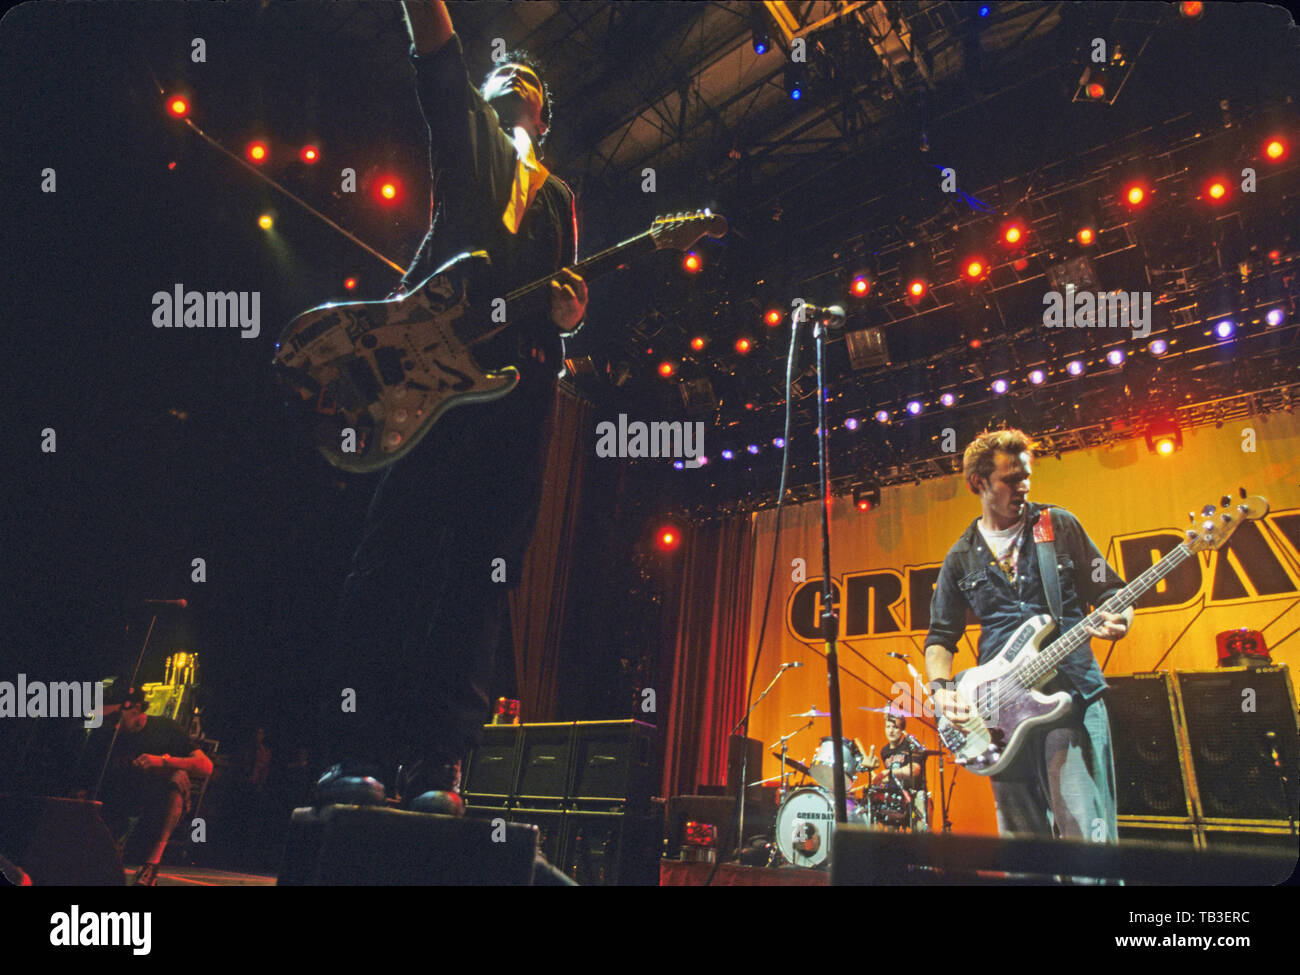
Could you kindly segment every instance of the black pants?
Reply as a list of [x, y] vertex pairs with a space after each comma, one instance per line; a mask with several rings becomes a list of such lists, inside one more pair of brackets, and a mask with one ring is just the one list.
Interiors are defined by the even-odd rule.
[[[541, 434], [551, 402], [552, 386], [538, 383], [522, 386], [495, 403], [457, 408], [448, 413], [412, 452], [384, 472], [370, 506], [361, 540], [344, 584], [336, 618], [338, 641], [321, 697], [335, 758], [374, 762], [387, 776], [398, 762], [423, 758], [443, 762], [461, 758], [478, 740], [489, 713], [496, 649], [508, 627], [508, 591], [520, 582], [522, 558], [535, 523], [542, 485]], [[497, 559], [504, 560], [505, 582], [492, 580]], [[355, 711], [344, 710], [346, 688], [355, 693]]]

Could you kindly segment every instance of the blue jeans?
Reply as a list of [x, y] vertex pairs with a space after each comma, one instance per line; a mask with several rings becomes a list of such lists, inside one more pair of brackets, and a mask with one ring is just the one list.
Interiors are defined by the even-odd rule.
[[1116, 790], [1108, 715], [1103, 699], [1097, 698], [1080, 713], [1078, 703], [1057, 723], [1034, 729], [1007, 770], [992, 777], [1000, 834], [1054, 836], [1111, 844], [1118, 841]]

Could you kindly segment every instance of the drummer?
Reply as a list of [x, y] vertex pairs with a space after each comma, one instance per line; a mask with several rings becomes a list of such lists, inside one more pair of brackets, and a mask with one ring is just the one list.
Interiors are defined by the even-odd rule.
[[875, 770], [872, 779], [872, 785], [894, 785], [895, 781], [905, 789], [925, 791], [925, 773], [923, 755], [913, 754], [922, 750], [921, 742], [905, 732], [906, 718], [898, 713], [887, 713], [885, 717], [885, 732], [888, 744], [880, 751], [880, 767]]

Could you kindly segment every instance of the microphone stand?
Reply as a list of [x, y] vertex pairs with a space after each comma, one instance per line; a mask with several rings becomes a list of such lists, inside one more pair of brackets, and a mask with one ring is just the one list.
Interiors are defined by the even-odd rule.
[[[98, 801], [99, 794], [121, 727], [121, 715], [115, 723], [113, 733], [98, 777], [93, 791], [90, 797], [91, 801]], [[127, 690], [135, 686], [136, 679], [151, 637], [158, 615], [156, 610], [152, 617], [132, 674]]]
[[[827, 426], [824, 351], [827, 331], [833, 316], [824, 312], [813, 326], [816, 355], [818, 434], [818, 462], [820, 482], [822, 558], [823, 579], [821, 625], [825, 644], [833, 752], [833, 784], [835, 823], [847, 823], [846, 787], [842, 746], [843, 730], [837, 649], [838, 615], [834, 606], [831, 575], [829, 524], [830, 489], [827, 456], [828, 430]], [[792, 317], [794, 328], [807, 320], [807, 304], [801, 304]]]
[[[783, 664], [771, 681], [732, 730], [731, 736], [742, 735], [740, 772], [738, 779], [738, 809], [736, 838], [733, 858], [738, 860], [743, 850], [744, 808], [748, 790], [748, 772], [747, 768], [748, 750], [748, 722], [752, 713], [784, 674], [792, 666]], [[782, 770], [784, 773], [784, 755], [782, 761]]]
[[[941, 831], [947, 833], [951, 832], [952, 824], [949, 817], [950, 797], [945, 787], [944, 767], [945, 763], [942, 747], [938, 749], [940, 798], [942, 824]], [[937, 708], [934, 703], [933, 696], [908, 657], [897, 655], [903, 659], [910, 674], [914, 679], [916, 686], [920, 687], [930, 703], [932, 712], [937, 715]]]

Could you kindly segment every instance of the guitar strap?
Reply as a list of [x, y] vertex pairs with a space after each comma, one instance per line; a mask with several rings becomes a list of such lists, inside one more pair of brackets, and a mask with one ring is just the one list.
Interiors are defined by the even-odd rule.
[[1033, 533], [1041, 577], [1047, 598], [1049, 608], [1054, 618], [1059, 622], [1063, 615], [1060, 583], [1054, 539], [1054, 531], [1050, 513], [1050, 507], [1044, 507], [1033, 529]]

